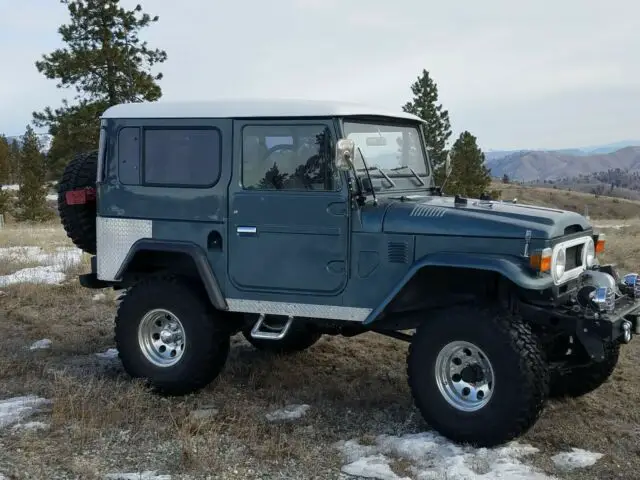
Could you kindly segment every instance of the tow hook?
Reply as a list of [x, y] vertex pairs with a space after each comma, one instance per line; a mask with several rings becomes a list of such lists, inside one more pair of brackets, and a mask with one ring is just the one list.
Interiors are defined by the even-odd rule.
[[626, 320], [625, 319], [622, 323], [623, 338], [622, 336], [622, 338], [624, 343], [627, 344], [631, 341], [632, 335], [631, 329], [632, 325], [630, 321]]

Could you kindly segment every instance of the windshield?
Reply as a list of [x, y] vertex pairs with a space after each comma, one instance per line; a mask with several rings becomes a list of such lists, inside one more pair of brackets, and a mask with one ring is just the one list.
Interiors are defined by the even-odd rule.
[[[364, 172], [363, 155], [371, 177], [381, 180], [380, 186], [375, 188], [413, 188], [427, 184], [425, 179], [429, 174], [428, 164], [421, 143], [421, 136], [417, 125], [377, 122], [364, 122], [349, 120], [344, 120], [344, 136], [353, 140], [356, 145], [354, 165], [358, 173]], [[391, 182], [385, 180], [386, 177], [393, 178]]]

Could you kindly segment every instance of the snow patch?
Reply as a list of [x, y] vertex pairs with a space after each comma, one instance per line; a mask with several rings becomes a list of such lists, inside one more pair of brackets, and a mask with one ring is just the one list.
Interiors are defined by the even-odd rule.
[[556, 455], [551, 458], [557, 468], [563, 471], [569, 471], [578, 468], [585, 468], [594, 465], [604, 455], [600, 453], [596, 453], [573, 447], [571, 452], [563, 452]]
[[20, 283], [51, 284], [58, 284], [66, 278], [65, 271], [81, 262], [83, 251], [74, 247], [59, 247], [51, 252], [46, 252], [40, 247], [28, 246], [23, 247], [6, 247], [0, 248], [0, 261], [19, 263], [36, 263], [40, 266], [25, 268], [17, 271], [12, 274], [0, 276], [0, 286], [5, 286]]
[[19, 191], [19, 185], [15, 184], [11, 184], [13, 185], [5, 185], [1, 186], [1, 189], [5, 191]]
[[303, 404], [299, 405], [295, 404], [293, 405], [289, 405], [283, 408], [267, 414], [265, 415], [268, 421], [272, 422], [279, 421], [285, 421], [294, 420], [300, 418], [307, 412], [310, 407], [309, 405]]
[[49, 424], [42, 422], [35, 421], [31, 421], [23, 424], [19, 423], [12, 427], [12, 432], [16, 432], [21, 430], [32, 431], [36, 431], [45, 430], [49, 429]]
[[0, 260], [9, 261], [17, 263], [36, 263], [45, 266], [53, 266], [63, 270], [80, 263], [82, 258], [83, 253], [80, 249], [73, 247], [59, 247], [52, 251], [48, 252], [37, 246], [21, 246], [17, 247], [6, 247], [0, 248]]
[[49, 267], [37, 266], [39, 267], [26, 268], [9, 275], [0, 276], [0, 285], [5, 287], [14, 284], [24, 283], [41, 284], [58, 284], [66, 278], [66, 275], [53, 267]]
[[104, 479], [115, 480], [171, 480], [171, 475], [158, 475], [156, 471], [144, 471], [139, 473], [114, 473], [105, 475]]
[[449, 480], [488, 480], [498, 478], [513, 480], [553, 480], [554, 478], [521, 462], [521, 458], [537, 453], [538, 449], [531, 446], [512, 442], [504, 446], [490, 449], [484, 448], [477, 449], [466, 446], [460, 446], [437, 434], [429, 432], [399, 436], [381, 435], [377, 437], [375, 445], [361, 445], [355, 440], [338, 442], [336, 446], [342, 453], [348, 463], [341, 468], [342, 472], [349, 475], [367, 477], [382, 480], [405, 480], [393, 471], [392, 465], [393, 458], [409, 461], [411, 474], [421, 480], [445, 478]]
[[109, 360], [117, 359], [118, 357], [118, 350], [115, 348], [109, 348], [104, 352], [100, 352], [95, 354], [97, 357], [102, 359]]
[[16, 397], [3, 400], [0, 400], [0, 428], [4, 428], [21, 421], [30, 416], [40, 411], [40, 408], [51, 403], [49, 400], [32, 395], [28, 395], [29, 396]]
[[371, 456], [363, 457], [343, 467], [342, 472], [352, 476], [369, 478], [381, 480], [412, 480], [408, 477], [401, 477], [394, 473], [389, 464], [390, 460], [389, 458], [380, 454]]
[[35, 350], [43, 349], [47, 349], [51, 348], [53, 342], [49, 339], [42, 339], [35, 342], [30, 346], [30, 350], [34, 351]]

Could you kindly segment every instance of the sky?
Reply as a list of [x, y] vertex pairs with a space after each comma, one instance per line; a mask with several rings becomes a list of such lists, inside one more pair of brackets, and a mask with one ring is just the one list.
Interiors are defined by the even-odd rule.
[[[410, 85], [425, 68], [438, 85], [440, 103], [449, 111], [453, 133], [451, 141], [466, 129], [476, 136], [482, 149], [557, 148], [579, 147], [640, 138], [640, 2], [632, 0], [576, 0], [515, 2], [511, 0], [458, 1], [394, 0], [140, 0], [144, 10], [161, 18], [140, 35], [150, 46], [165, 49], [169, 59], [155, 70], [163, 71], [163, 98], [171, 101], [255, 97], [343, 100], [396, 109], [412, 98]], [[33, 111], [59, 106], [63, 98], [73, 99], [74, 91], [56, 89], [56, 80], [48, 79], [37, 71], [33, 62], [62, 45], [57, 28], [68, 20], [66, 7], [55, 0], [0, 0], [0, 131], [10, 135], [23, 133]], [[124, 6], [135, 6], [136, 1], [120, 0]]]

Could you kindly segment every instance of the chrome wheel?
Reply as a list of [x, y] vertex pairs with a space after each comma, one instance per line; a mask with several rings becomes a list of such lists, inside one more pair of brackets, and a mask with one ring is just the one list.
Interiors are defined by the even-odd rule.
[[147, 359], [156, 366], [163, 367], [169, 367], [174, 365], [179, 362], [183, 355], [185, 348], [186, 339], [183, 326], [177, 316], [167, 310], [161, 309], [155, 309], [146, 313], [140, 322], [138, 330], [138, 338], [139, 348]]
[[437, 385], [440, 392], [449, 404], [460, 411], [471, 412], [481, 409], [490, 401], [495, 384], [493, 368], [486, 354], [478, 347], [471, 343], [463, 341], [455, 341], [446, 345], [438, 354], [435, 364], [435, 373]]

